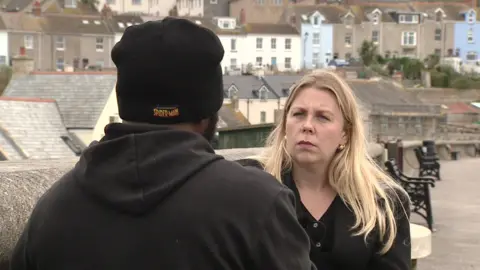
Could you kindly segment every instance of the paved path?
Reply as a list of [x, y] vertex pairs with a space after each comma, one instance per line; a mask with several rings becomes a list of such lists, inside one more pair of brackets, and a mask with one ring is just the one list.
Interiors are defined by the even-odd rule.
[[[466, 159], [457, 161], [448, 161], [442, 162], [442, 181], [437, 182], [436, 186], [432, 191], [432, 199], [434, 215], [434, 219], [437, 231], [433, 234], [432, 255], [418, 262], [418, 270], [469, 270], [476, 269], [480, 270], [480, 159]], [[412, 214], [412, 222], [422, 221]]]

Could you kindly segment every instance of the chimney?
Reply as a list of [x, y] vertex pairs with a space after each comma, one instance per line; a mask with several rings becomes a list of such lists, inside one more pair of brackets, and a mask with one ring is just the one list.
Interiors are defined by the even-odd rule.
[[41, 16], [42, 11], [41, 9], [41, 5], [39, 1], [37, 0], [33, 3], [32, 8], [32, 13], [36, 16]]
[[113, 13], [110, 7], [106, 4], [105, 3], [101, 11], [102, 18], [103, 17], [107, 19], [111, 19], [113, 15]]
[[34, 60], [28, 56], [27, 57], [25, 47], [20, 47], [20, 51], [19, 49], [20, 54], [16, 56], [12, 57], [12, 77], [22, 76], [23, 75], [27, 75], [34, 71]]

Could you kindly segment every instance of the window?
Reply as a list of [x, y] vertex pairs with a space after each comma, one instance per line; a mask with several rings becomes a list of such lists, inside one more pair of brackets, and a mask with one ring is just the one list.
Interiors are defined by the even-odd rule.
[[259, 5], [263, 5], [264, 4], [264, 0], [256, 0], [256, 3]]
[[320, 24], [320, 20], [318, 16], [314, 16], [312, 19], [312, 24], [315, 25], [319, 25]]
[[319, 62], [319, 54], [318, 52], [314, 52], [312, 55], [312, 66], [315, 67], [319, 67], [317, 66]]
[[222, 27], [223, 28], [228, 28], [226, 29], [230, 28], [230, 22], [227, 20], [223, 20], [221, 21]]
[[467, 31], [467, 42], [471, 44], [474, 43], [474, 39], [473, 30], [471, 29]]
[[[55, 46], [56, 50], [60, 51], [64, 51], [65, 49], [65, 38], [61, 36], [57, 36], [55, 39]], [[63, 59], [62, 60], [63, 62]]]
[[347, 15], [344, 20], [345, 25], [349, 28], [353, 25], [353, 17], [351, 15]]
[[104, 41], [103, 37], [97, 37], [96, 40], [96, 51], [99, 52], [103, 52], [104, 48]]
[[263, 65], [262, 62], [262, 60], [263, 62], [262, 57], [256, 57], [256, 65], [258, 66], [262, 66]]
[[436, 30], [435, 28], [435, 40], [440, 41], [441, 39], [442, 34], [442, 30], [437, 28]]
[[402, 32], [402, 38], [401, 45], [404, 46], [416, 46], [416, 32]]
[[345, 36], [345, 45], [346, 47], [350, 47], [352, 43], [352, 35], [351, 33], [347, 33]]
[[65, 0], [65, 8], [76, 8], [77, 6], [77, 1], [75, 0]]
[[403, 14], [399, 16], [399, 21], [400, 23], [409, 24], [415, 24], [419, 22], [418, 17], [418, 15], [408, 14]]
[[437, 22], [441, 22], [443, 18], [443, 13], [441, 11], [437, 11], [436, 16], [436, 20]]
[[276, 48], [276, 38], [272, 38], [271, 41], [271, 49], [275, 50]]
[[230, 61], [230, 69], [234, 70], [235, 69], [237, 68], [237, 59], [233, 58], [231, 58]]
[[236, 51], [236, 41], [238, 40], [234, 39], [231, 39], [231, 51]]
[[478, 58], [477, 53], [473, 51], [469, 51], [468, 53], [467, 51], [466, 60], [472, 61], [476, 61]]
[[475, 23], [476, 19], [476, 13], [472, 10], [468, 13], [467, 17], [467, 21], [470, 25], [471, 24]]
[[292, 58], [288, 57], [286, 58], [285, 59], [285, 68], [287, 69], [291, 69], [291, 59]]
[[261, 38], [256, 38], [256, 49], [262, 49], [263, 47], [263, 39]]
[[132, 5], [141, 5], [141, 0], [132, 0]]
[[96, 62], [96, 66], [97, 66], [101, 68], [105, 67], [104, 66], [104, 60], [102, 59], [98, 59]]
[[32, 35], [28, 35], [24, 36], [24, 45], [25, 49], [33, 49], [34, 45], [34, 39]]
[[262, 123], [266, 123], [266, 113], [265, 111], [261, 111], [260, 114], [260, 122]]
[[291, 50], [291, 40], [292, 39], [289, 38], [285, 39], [285, 50]]
[[6, 65], [7, 64], [6, 61], [6, 56], [2, 55], [0, 55], [0, 65]]
[[313, 45], [320, 45], [320, 33], [313, 33], [312, 42]]
[[440, 56], [441, 54], [441, 49], [438, 49], [438, 48], [434, 50], [434, 54]]
[[373, 14], [372, 22], [375, 26], [376, 25], [379, 23], [379, 15], [377, 12]]
[[379, 31], [375, 31], [377, 30], [373, 31], [372, 32], [372, 42], [375, 43], [375, 44], [379, 42]]
[[80, 66], [80, 59], [77, 57], [76, 56], [73, 60], [73, 67], [74, 69], [78, 69]]
[[63, 71], [64, 69], [64, 59], [62, 58], [57, 58], [56, 63], [56, 67], [57, 71]]
[[105, 2], [109, 5], [115, 5], [115, 0], [108, 0]]
[[277, 5], [282, 5], [283, 3], [283, 1], [281, 0], [274, 0], [274, 4]]
[[210, 0], [210, 4], [216, 4], [219, 2], [216, 0]]
[[259, 97], [261, 101], [267, 101], [268, 99], [268, 91], [263, 85], [262, 87], [259, 91]]

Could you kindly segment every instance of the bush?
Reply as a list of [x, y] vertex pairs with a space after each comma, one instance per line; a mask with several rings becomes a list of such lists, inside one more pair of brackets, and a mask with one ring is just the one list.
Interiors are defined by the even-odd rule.
[[379, 64], [372, 64], [370, 67], [371, 70], [376, 73], [382, 76], [389, 76], [389, 71], [383, 68], [383, 66]]
[[452, 85], [451, 83], [452, 88], [459, 89], [470, 89], [472, 84], [472, 82], [469, 78], [463, 77], [459, 77], [452, 81]]
[[445, 88], [449, 87], [449, 78], [447, 74], [443, 72], [435, 71], [437, 70], [432, 70], [430, 74], [431, 78], [431, 86], [434, 87]]

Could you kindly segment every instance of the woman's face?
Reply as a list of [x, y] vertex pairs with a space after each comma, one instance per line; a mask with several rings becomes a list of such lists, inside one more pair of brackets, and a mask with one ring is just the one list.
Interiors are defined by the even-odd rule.
[[328, 164], [332, 159], [340, 145], [346, 143], [346, 137], [344, 131], [344, 118], [337, 102], [335, 95], [330, 90], [320, 90], [313, 88], [304, 88], [298, 93], [287, 113], [286, 120], [286, 146], [287, 150], [296, 163], [305, 164], [317, 164], [321, 163]]

